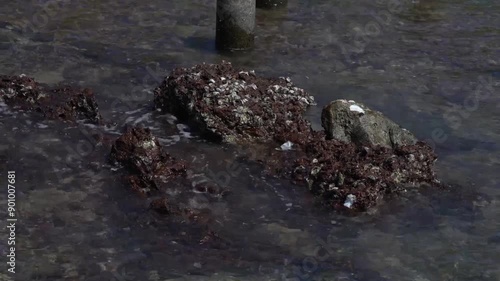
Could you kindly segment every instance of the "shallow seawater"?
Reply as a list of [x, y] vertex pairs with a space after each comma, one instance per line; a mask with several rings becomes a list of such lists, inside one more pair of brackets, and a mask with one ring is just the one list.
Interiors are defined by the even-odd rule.
[[[3, 185], [7, 169], [17, 173], [17, 274], [11, 275], [2, 270], [1, 280], [367, 280], [500, 280], [500, 100], [500, 4], [488, 0], [466, 1], [439, 0], [403, 1], [361, 1], [291, 0], [285, 11], [257, 11], [256, 50], [239, 54], [218, 54], [214, 49], [215, 1], [136, 1], [53, 1], [9, 2], [0, 0], [0, 65], [2, 74], [26, 74], [46, 83], [65, 83], [94, 88], [103, 118], [116, 123], [106, 129], [108, 134], [118, 136], [126, 124], [147, 126], [152, 129], [168, 152], [189, 162], [199, 171], [224, 176], [232, 191], [229, 197], [209, 205], [217, 221], [212, 226], [226, 241], [224, 246], [212, 248], [190, 242], [189, 234], [200, 230], [196, 226], [170, 223], [169, 219], [147, 210], [147, 202], [133, 194], [121, 181], [121, 172], [106, 164], [107, 147], [89, 145], [88, 132], [99, 129], [83, 124], [70, 127], [57, 121], [42, 121], [34, 114], [13, 112], [0, 103], [0, 168]], [[375, 211], [356, 217], [345, 217], [319, 209], [305, 188], [262, 176], [259, 167], [236, 156], [242, 153], [233, 148], [205, 143], [170, 116], [152, 110], [152, 90], [176, 66], [191, 66], [202, 62], [216, 63], [227, 59], [235, 65], [268, 76], [289, 76], [297, 86], [304, 88], [316, 97], [319, 105], [310, 109], [307, 116], [318, 128], [322, 106], [337, 98], [353, 99], [381, 111], [401, 125], [435, 145], [439, 157], [437, 169], [441, 179], [455, 187], [448, 193], [429, 189], [408, 193], [400, 198], [389, 198]], [[207, 204], [199, 193], [191, 204]], [[0, 249], [3, 258], [7, 253], [7, 245], [2, 241]], [[2, 205], [6, 206], [6, 192], [1, 192]]]

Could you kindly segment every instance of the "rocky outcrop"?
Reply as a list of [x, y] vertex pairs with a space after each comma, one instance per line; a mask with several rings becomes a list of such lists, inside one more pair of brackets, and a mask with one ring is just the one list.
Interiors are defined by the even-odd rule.
[[323, 108], [321, 119], [322, 125], [328, 139], [334, 139], [348, 143], [353, 143], [359, 146], [374, 146], [378, 145], [394, 149], [406, 145], [414, 145], [418, 140], [407, 130], [401, 127], [386, 117], [380, 112], [368, 108], [363, 104], [350, 100], [341, 100], [333, 101]]
[[[252, 159], [263, 163], [267, 171], [287, 177], [298, 183], [303, 183], [329, 207], [339, 210], [363, 211], [373, 206], [388, 193], [395, 193], [423, 184], [440, 185], [433, 171], [433, 165], [437, 157], [429, 146], [417, 140], [412, 134], [385, 117], [380, 112], [374, 111], [359, 103], [342, 100], [334, 101], [324, 108], [322, 116], [324, 131], [313, 131], [309, 123], [302, 115], [308, 106], [314, 104], [314, 99], [303, 90], [293, 86], [289, 78], [272, 79], [259, 77], [254, 73], [235, 69], [227, 62], [217, 65], [202, 64], [191, 68], [180, 68], [173, 71], [155, 91], [155, 105], [188, 122], [205, 137], [211, 140], [233, 143], [245, 143], [247, 148], [257, 150]], [[262, 143], [269, 148], [262, 148]]]
[[98, 107], [92, 90], [88, 89], [83, 89], [66, 86], [62, 86], [51, 88], [46, 85], [38, 83], [35, 80], [24, 75], [16, 76], [6, 76], [2, 75], [0, 78], [0, 100], [2, 100], [8, 105], [14, 108], [22, 110], [41, 113], [45, 118], [56, 119], [73, 122], [79, 120], [95, 124], [101, 123], [101, 117], [98, 111]]
[[241, 71], [233, 68], [230, 63], [223, 62], [222, 64], [203, 64], [188, 68], [179, 68], [174, 70], [154, 92], [155, 96], [155, 106], [174, 114], [182, 121], [188, 123], [208, 139], [230, 143], [238, 143], [275, 140], [282, 141], [286, 138], [294, 142], [312, 131], [310, 125], [302, 116], [308, 106], [314, 104], [314, 98], [308, 94], [302, 89], [295, 87], [289, 78], [282, 78], [276, 79], [259, 77], [252, 71]]
[[[188, 68], [175, 69], [154, 92], [155, 106], [176, 115], [180, 120], [188, 123], [203, 136], [214, 141], [245, 145], [250, 150], [258, 151], [252, 159], [264, 163], [267, 171], [287, 177], [297, 183], [305, 184], [326, 205], [335, 209], [362, 211], [374, 206], [386, 193], [396, 193], [421, 184], [440, 185], [432, 169], [436, 158], [431, 148], [382, 114], [354, 101], [336, 100], [324, 107], [321, 119], [325, 131], [314, 131], [308, 121], [302, 116], [307, 107], [314, 104], [314, 98], [301, 89], [294, 86], [290, 78], [266, 78], [257, 76], [255, 72], [235, 69], [230, 63], [203, 64]], [[147, 198], [153, 210], [191, 221], [210, 222], [210, 211], [190, 203], [196, 194], [206, 194], [208, 205], [212, 199], [218, 200], [228, 193], [226, 188], [191, 171], [185, 162], [174, 158], [164, 151], [159, 142], [147, 128], [129, 127], [113, 144], [110, 156], [112, 162], [125, 167], [126, 180], [133, 190]], [[0, 99], [12, 108], [40, 113], [47, 118], [103, 124], [92, 90], [63, 87], [50, 88], [28, 77], [22, 76], [0, 76]]]

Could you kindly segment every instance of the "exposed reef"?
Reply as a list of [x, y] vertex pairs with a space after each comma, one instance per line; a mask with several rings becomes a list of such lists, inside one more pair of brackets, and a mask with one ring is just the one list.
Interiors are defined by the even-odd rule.
[[[395, 193], [424, 184], [440, 185], [432, 168], [437, 157], [428, 145], [419, 141], [407, 130], [401, 127], [380, 113], [354, 101], [336, 100], [325, 106], [322, 115], [323, 131], [314, 131], [303, 115], [308, 106], [314, 105], [314, 98], [303, 90], [294, 86], [290, 78], [265, 78], [256, 75], [254, 71], [246, 71], [233, 68], [230, 63], [224, 62], [220, 64], [202, 64], [189, 68], [179, 68], [174, 70], [155, 91], [155, 106], [175, 115], [181, 120], [188, 123], [205, 138], [212, 141], [243, 145], [260, 151], [253, 158], [263, 163], [266, 169], [277, 175], [290, 177], [296, 183], [303, 183], [327, 205], [337, 210], [364, 211], [374, 206], [388, 193]], [[264, 149], [262, 154], [262, 144], [280, 149]]]

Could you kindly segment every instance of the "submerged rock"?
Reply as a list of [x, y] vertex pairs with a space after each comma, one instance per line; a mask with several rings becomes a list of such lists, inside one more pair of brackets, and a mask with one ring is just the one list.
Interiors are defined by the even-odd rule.
[[120, 164], [126, 167], [130, 174], [128, 180], [134, 190], [138, 191], [143, 194], [151, 194], [160, 189], [160, 184], [165, 183], [175, 178], [181, 177], [185, 178], [187, 175], [186, 163], [176, 159], [164, 152], [157, 138], [154, 137], [149, 129], [138, 127], [128, 127], [123, 135], [118, 138], [113, 145], [111, 150], [110, 159], [114, 164]]
[[41, 113], [47, 118], [74, 122], [80, 120], [95, 124], [101, 123], [101, 117], [98, 111], [98, 107], [92, 90], [88, 89], [83, 89], [66, 86], [62, 86], [55, 88], [51, 88], [46, 85], [38, 83], [34, 79], [24, 75], [16, 76], [6, 76], [2, 75], [0, 78], [0, 100], [2, 100], [8, 105], [14, 108]]
[[201, 193], [205, 194], [203, 203], [211, 204], [209, 198], [217, 199], [227, 194], [225, 189], [207, 180], [202, 180], [193, 176], [193, 172], [189, 170], [186, 162], [175, 158], [164, 151], [158, 140], [149, 129], [140, 127], [128, 127], [123, 135], [116, 140], [112, 147], [109, 159], [114, 164], [122, 165], [126, 170], [126, 179], [133, 190], [150, 199], [150, 208], [160, 213], [180, 217], [186, 220], [208, 223], [211, 219], [209, 210], [202, 204], [192, 199]]
[[359, 146], [368, 145], [379, 145], [390, 148], [394, 148], [406, 145], [414, 145], [418, 140], [407, 130], [401, 127], [386, 117], [380, 112], [368, 108], [362, 104], [353, 101], [341, 100], [335, 100], [323, 108], [321, 119], [324, 130], [328, 139], [334, 139], [348, 143], [353, 143]]
[[[310, 133], [311, 129], [310, 125], [302, 116], [308, 106], [314, 104], [314, 98], [308, 94], [302, 89], [295, 87], [289, 78], [282, 78], [276, 79], [259, 77], [252, 71], [241, 71], [233, 68], [230, 63], [224, 62], [220, 64], [205, 64], [197, 65], [191, 68], [179, 68], [174, 70], [154, 92], [155, 96], [155, 106], [175, 115], [182, 121], [187, 122], [195, 128], [205, 137], [212, 140], [230, 143], [277, 140], [283, 143], [287, 141], [295, 142], [297, 138]], [[284, 139], [285, 134], [289, 139]]]

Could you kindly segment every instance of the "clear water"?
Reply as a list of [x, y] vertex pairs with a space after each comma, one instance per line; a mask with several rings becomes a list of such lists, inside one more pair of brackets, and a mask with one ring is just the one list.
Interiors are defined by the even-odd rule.
[[[229, 183], [233, 192], [228, 198], [210, 205], [216, 218], [213, 228], [229, 242], [226, 247], [212, 248], [185, 242], [193, 226], [175, 224], [144, 209], [147, 203], [130, 192], [119, 180], [119, 173], [105, 164], [105, 147], [91, 147], [85, 133], [94, 129], [83, 125], [68, 127], [58, 122], [38, 120], [30, 114], [10, 112], [4, 105], [0, 105], [0, 160], [3, 185], [7, 170], [16, 170], [18, 179], [17, 274], [11, 275], [2, 269], [1, 280], [368, 280], [500, 280], [500, 94], [500, 6], [497, 1], [477, 0], [367, 1], [290, 0], [286, 11], [257, 11], [256, 50], [239, 55], [220, 55], [214, 49], [215, 1], [144, 1], [130, 0], [108, 1], [44, 1], [16, 2], [1, 0], [0, 5], [0, 65], [2, 74], [26, 74], [46, 83], [69, 83], [94, 88], [103, 117], [117, 123], [108, 132], [117, 135], [125, 124], [139, 124], [152, 128], [170, 153], [189, 160], [198, 169], [232, 176]], [[427, 189], [388, 201], [370, 213], [354, 218], [341, 216], [316, 209], [308, 191], [281, 181], [261, 178], [258, 168], [235, 159], [235, 151], [191, 138], [172, 118], [150, 110], [152, 99], [151, 91], [172, 68], [205, 62], [216, 63], [227, 59], [237, 66], [272, 76], [288, 76], [316, 97], [319, 105], [307, 113], [317, 127], [322, 106], [336, 98], [353, 99], [381, 111], [423, 139], [432, 140], [440, 157], [436, 167], [442, 180], [456, 186], [455, 191], [443, 193]], [[204, 204], [202, 195], [196, 195], [194, 204]], [[7, 252], [6, 242], [2, 242], [0, 248], [3, 257]], [[6, 192], [1, 192], [2, 206], [6, 206]]]

